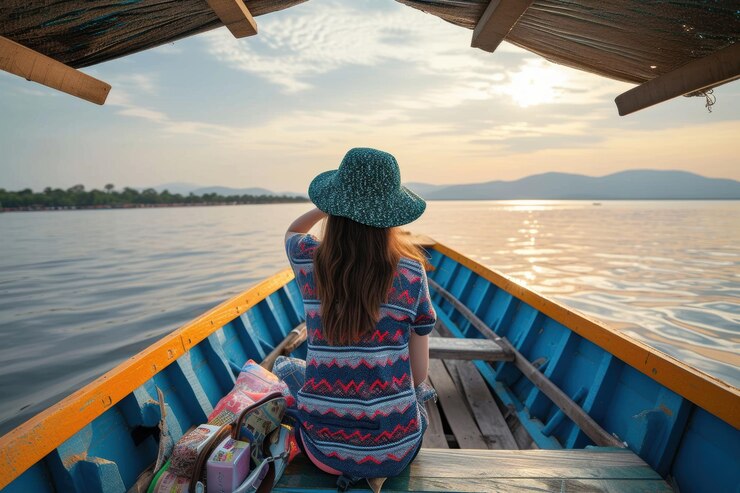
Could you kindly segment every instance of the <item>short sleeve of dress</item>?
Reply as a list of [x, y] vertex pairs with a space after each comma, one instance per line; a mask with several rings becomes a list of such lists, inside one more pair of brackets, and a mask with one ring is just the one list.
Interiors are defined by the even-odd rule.
[[433, 329], [437, 320], [436, 314], [431, 300], [426, 272], [422, 268], [421, 285], [419, 296], [419, 300], [414, 321], [411, 325], [411, 329], [418, 335], [428, 335]]
[[312, 262], [314, 257], [315, 251], [319, 243], [318, 239], [314, 236], [310, 234], [297, 233], [288, 237], [286, 241], [286, 253], [291, 266], [295, 268], [296, 265]]

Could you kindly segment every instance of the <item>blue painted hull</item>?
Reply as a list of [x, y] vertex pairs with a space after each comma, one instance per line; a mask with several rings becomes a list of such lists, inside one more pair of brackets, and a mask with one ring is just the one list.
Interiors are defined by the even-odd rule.
[[[678, 485], [681, 492], [740, 492], [740, 431], [628, 365], [600, 347], [447, 256], [434, 249], [430, 277], [452, 293], [498, 334], [505, 337], [528, 359], [540, 365], [540, 370], [580, 405], [604, 428], [615, 435], [663, 476]], [[164, 393], [170, 428], [176, 438], [192, 426], [203, 423], [219, 399], [231, 389], [235, 381], [234, 370], [250, 358], [261, 361], [304, 317], [299, 290], [292, 280], [240, 315], [228, 322], [110, 408], [5, 487], [1, 492], [122, 492], [131, 487], [142, 472], [156, 460], [158, 411], [156, 387]], [[583, 448], [592, 442], [510, 363], [475, 362], [482, 375], [504, 404], [514, 411], [539, 448]], [[438, 295], [434, 296], [439, 319], [458, 337], [481, 337], [468, 321]], [[293, 355], [306, 356], [302, 347]]]
[[[531, 362], [540, 362], [540, 370], [574, 400], [605, 429], [614, 434], [661, 475], [678, 486], [681, 492], [740, 492], [740, 431], [618, 359], [608, 352], [490, 282], [454, 260], [434, 250], [431, 262], [438, 268], [429, 276], [460, 300], [500, 336], [505, 337]], [[582, 448], [592, 443], [576, 425], [561, 413], [557, 407], [510, 363], [501, 362], [494, 365], [476, 361], [476, 366], [504, 404], [515, 410], [521, 422], [540, 448]], [[439, 318], [459, 337], [482, 337], [448, 302], [438, 294], [433, 296]]]

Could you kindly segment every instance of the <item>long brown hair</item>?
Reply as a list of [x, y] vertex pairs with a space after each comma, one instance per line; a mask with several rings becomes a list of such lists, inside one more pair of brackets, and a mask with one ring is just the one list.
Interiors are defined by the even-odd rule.
[[318, 299], [322, 301], [321, 312], [324, 339], [331, 345], [348, 345], [356, 342], [365, 334], [374, 329], [380, 314], [380, 305], [386, 302], [393, 283], [394, 274], [401, 257], [416, 259], [425, 265], [425, 257], [420, 249], [404, 238], [397, 228], [378, 228], [364, 225], [344, 217], [329, 215], [326, 221], [323, 240], [317, 249], [314, 260], [314, 273]]

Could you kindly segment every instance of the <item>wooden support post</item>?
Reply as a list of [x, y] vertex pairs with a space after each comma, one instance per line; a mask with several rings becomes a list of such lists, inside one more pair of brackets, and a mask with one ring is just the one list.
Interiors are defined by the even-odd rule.
[[64, 64], [4, 37], [0, 36], [0, 69], [4, 70], [29, 80], [100, 105], [104, 103], [111, 88], [109, 84], [92, 77]]
[[471, 46], [489, 52], [493, 52], [505, 38], [534, 0], [491, 0], [478, 22], [474, 30], [472, 38]]
[[211, 8], [217, 15], [222, 22], [230, 31], [235, 38], [241, 38], [257, 34], [257, 26], [256, 22], [242, 0], [206, 0]]
[[487, 338], [495, 340], [503, 347], [514, 355], [514, 363], [517, 368], [554, 403], [598, 446], [624, 447], [623, 443], [605, 430], [576, 403], [524, 357], [508, 340], [499, 337], [481, 320], [463, 304], [450, 293], [433, 280], [429, 279], [429, 285], [456, 308], [467, 320]]
[[616, 97], [615, 101], [620, 116], [626, 115], [672, 98], [708, 89], [731, 81], [740, 78], [740, 43], [735, 43], [703, 58], [694, 60], [670, 72], [665, 73], [638, 86]]

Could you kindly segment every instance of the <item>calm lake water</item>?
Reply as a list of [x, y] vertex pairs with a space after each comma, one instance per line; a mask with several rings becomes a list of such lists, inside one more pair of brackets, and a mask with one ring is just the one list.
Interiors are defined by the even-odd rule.
[[[21, 213], [0, 214], [0, 389], [0, 435], [90, 381], [184, 323], [232, 295], [288, 265], [281, 242], [286, 226], [310, 204], [157, 209]], [[733, 385], [740, 386], [740, 201], [608, 201], [599, 205], [578, 201], [476, 201], [472, 202], [429, 202], [426, 214], [409, 228], [426, 234], [503, 273]]]

